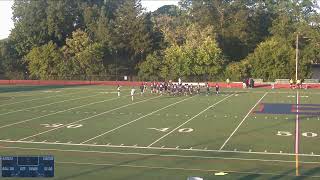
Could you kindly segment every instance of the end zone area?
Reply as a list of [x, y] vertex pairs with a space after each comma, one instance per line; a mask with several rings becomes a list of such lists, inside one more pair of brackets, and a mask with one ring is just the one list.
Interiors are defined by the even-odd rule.
[[[148, 94], [141, 96], [136, 93], [135, 100], [131, 101], [129, 88], [123, 87], [121, 91], [121, 97], [117, 97], [115, 86], [0, 86], [0, 155], [26, 155], [51, 154], [55, 156], [56, 164], [55, 179], [117, 179], [186, 179], [190, 176], [198, 176], [207, 179], [307, 179], [320, 178], [320, 144], [319, 135], [320, 111], [317, 107], [320, 97], [320, 93], [314, 90], [288, 90], [250, 89], [246, 90], [229, 88], [223, 89], [221, 94], [207, 96], [203, 94], [191, 96], [176, 96]], [[278, 114], [278, 104], [286, 104], [293, 108], [299, 104], [310, 105], [291, 109]], [[299, 176], [296, 176], [297, 154], [299, 158]], [[214, 176], [215, 172], [226, 172], [225, 176]], [[271, 105], [271, 109], [263, 109], [265, 104]], [[299, 146], [299, 153], [296, 152], [296, 145]], [[298, 132], [296, 125], [299, 120]], [[300, 112], [298, 120], [296, 114]], [[298, 144], [295, 138], [299, 137]]]

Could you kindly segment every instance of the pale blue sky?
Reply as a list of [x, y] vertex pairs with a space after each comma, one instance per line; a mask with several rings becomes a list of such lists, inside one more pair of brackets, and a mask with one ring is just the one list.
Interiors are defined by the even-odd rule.
[[[14, 26], [12, 20], [11, 21], [12, 16], [12, 12], [11, 7], [13, 4], [13, 0], [0, 0], [0, 21], [1, 25], [0, 30], [0, 39], [3, 39], [8, 37], [10, 33], [10, 31], [13, 27]], [[173, 4], [177, 5], [178, 4], [178, 0], [142, 0], [142, 6], [146, 8], [147, 11], [153, 11], [160, 7], [164, 5], [169, 5]]]

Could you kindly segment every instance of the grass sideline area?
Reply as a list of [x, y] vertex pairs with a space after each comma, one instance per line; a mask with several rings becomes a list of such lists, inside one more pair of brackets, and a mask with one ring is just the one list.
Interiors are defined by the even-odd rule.
[[[75, 179], [79, 180], [96, 179], [121, 180], [129, 179], [134, 180], [144, 180], [148, 179], [157, 180], [185, 180], [190, 176], [198, 176], [206, 180], [223, 179], [320, 179], [320, 127], [320, 109], [315, 108], [320, 101], [320, 92], [315, 89], [300, 90], [282, 89], [244, 89], [222, 88], [219, 95], [214, 94], [207, 96], [203, 93], [195, 96], [180, 96], [156, 95], [147, 93], [141, 97], [137, 92], [133, 103], [131, 100], [129, 87], [122, 87], [121, 97], [117, 97], [115, 86], [20, 86], [0, 85], [0, 155], [55, 155], [55, 177], [50, 179]], [[293, 106], [291, 113], [283, 114], [263, 113], [263, 104], [288, 104]], [[294, 108], [297, 104], [314, 105], [306, 108]], [[226, 172], [225, 176], [214, 176], [218, 172]], [[301, 110], [302, 114], [294, 112]], [[296, 176], [298, 164], [298, 176]]]

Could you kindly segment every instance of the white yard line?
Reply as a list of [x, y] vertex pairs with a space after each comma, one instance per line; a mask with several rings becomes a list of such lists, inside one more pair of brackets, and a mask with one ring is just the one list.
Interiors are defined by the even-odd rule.
[[73, 92], [75, 93], [70, 93], [57, 95], [53, 96], [40, 97], [40, 98], [29, 99], [21, 101], [14, 102], [5, 104], [1, 104], [0, 107], [9, 105], [16, 104], [20, 103], [33, 101], [41, 99], [42, 101], [42, 99], [46, 99], [56, 97], [65, 96], [73, 94], [82, 93], [80, 92]]
[[103, 115], [116, 110], [120, 109], [136, 104], [140, 103], [154, 99], [161, 97], [162, 96], [158, 96], [148, 99], [139, 101], [132, 103], [116, 108], [100, 113], [95, 115], [91, 116], [69, 123], [62, 126], [45, 131], [39, 133], [23, 138], [18, 141], [20, 141], [33, 137], [50, 132], [67, 126], [72, 125], [79, 122], [85, 121], [89, 119]]
[[83, 144], [81, 143], [86, 143], [97, 138], [114, 131], [123, 127], [131, 124], [141, 119], [151, 115], [160, 111], [167, 108], [175, 105], [181, 102], [185, 101], [194, 97], [194, 96], [187, 98], [171, 104], [161, 108], [157, 110], [140, 117], [129, 122], [121, 125], [115, 128], [105, 132], [96, 136], [86, 140], [80, 143]]
[[102, 95], [100, 94], [96, 94], [94, 95], [86, 96], [77, 98], [62, 100], [64, 101], [59, 101], [51, 103], [49, 103], [41, 105], [28, 108], [20, 109], [21, 110], [9, 111], [10, 112], [0, 114], [1, 115], [11, 114], [16, 112], [20, 112], [23, 111], [37, 108], [42, 107], [43, 107], [55, 104], [66, 102], [76, 100], [87, 98]]
[[99, 103], [101, 103], [117, 99], [119, 99], [119, 97], [115, 97], [117, 98], [108, 99], [101, 101], [94, 102], [79, 106], [74, 107], [67, 109], [44, 115], [33, 118], [28, 119], [13, 123], [1, 126], [0, 125], [0, 129], [3, 128], [8, 127], [19, 124], [27, 122], [41, 118], [57, 114], [72, 110], [80, 108], [91, 105]]
[[[53, 145], [72, 146], [89, 147], [93, 147], [114, 148], [135, 149], [160, 150], [165, 150], [180, 151], [201, 152], [213, 152], [220, 153], [241, 154], [250, 154], [265, 155], [269, 155], [290, 156], [294, 156], [297, 154], [293, 153], [287, 153], [281, 152], [283, 153], [265, 152], [245, 151], [239, 151], [221, 150], [201, 149], [192, 149], [188, 148], [182, 149], [176, 149], [175, 147], [169, 148], [171, 147], [159, 147], [133, 146], [128, 146], [122, 145], [124, 146], [116, 145], [110, 145], [110, 143], [106, 144], [107, 145], [99, 144], [82, 144], [68, 143], [70, 142], [64, 143], [47, 142], [23, 141], [2, 140], [0, 140], [0, 142], [9, 143], [13, 143], [32, 144], [36, 144]], [[314, 157], [320, 157], [320, 154], [299, 154], [299, 156]]]
[[296, 96], [296, 119], [295, 134], [295, 153], [298, 154], [299, 154], [299, 93], [297, 89]]
[[150, 147], [161, 140], [169, 135], [184, 125], [191, 121], [195, 118], [197, 117], [208, 110], [209, 109], [213, 107], [227, 99], [234, 95], [235, 94], [232, 94], [228, 96], [219, 101], [203, 110], [194, 116], [183, 123], [181, 124], [177, 127], [171, 131], [159, 138], [147, 146]]
[[267, 91], [257, 102], [250, 110], [239, 124], [235, 129], [230, 135], [220, 148], [219, 150], [222, 150], [231, 138], [237, 131], [246, 119], [254, 109], [261, 101], [268, 93]]

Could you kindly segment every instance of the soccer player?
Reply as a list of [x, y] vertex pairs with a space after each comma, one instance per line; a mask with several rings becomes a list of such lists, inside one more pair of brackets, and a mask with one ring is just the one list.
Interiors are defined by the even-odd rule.
[[132, 102], [134, 100], [134, 96], [135, 90], [133, 86], [131, 90], [131, 94]]
[[302, 84], [300, 79], [298, 79], [296, 83], [297, 87], [297, 88], [301, 89], [302, 88]]
[[119, 98], [120, 96], [120, 85], [117, 86], [117, 92]]
[[144, 84], [143, 82], [140, 86], [140, 92], [141, 90], [140, 95], [142, 96], [144, 92], [144, 87], [145, 89]]
[[290, 84], [290, 88], [293, 89], [293, 80], [291, 78], [289, 82]]
[[217, 96], [219, 94], [219, 90], [220, 88], [218, 84], [219, 83], [216, 83], [215, 87]]
[[227, 87], [230, 88], [231, 87], [230, 84], [230, 79], [228, 78], [226, 79]]
[[197, 94], [200, 94], [200, 89], [201, 87], [199, 82], [198, 81], [197, 88]]
[[207, 97], [210, 93], [210, 89], [208, 81], [206, 84], [207, 92]]

